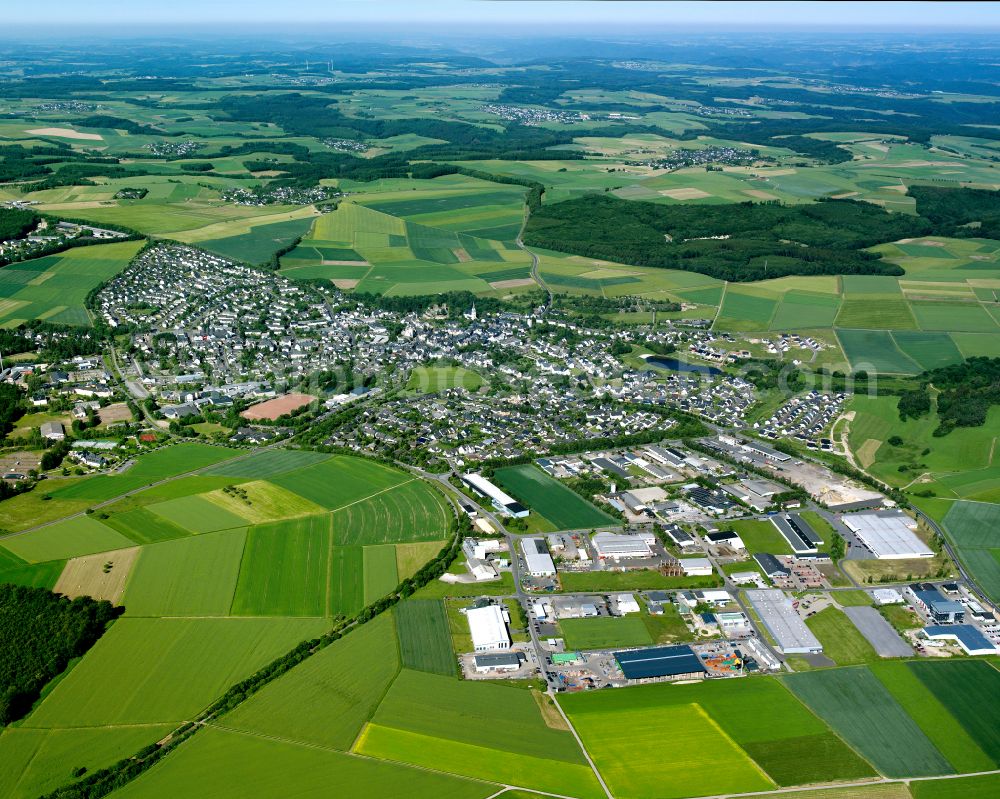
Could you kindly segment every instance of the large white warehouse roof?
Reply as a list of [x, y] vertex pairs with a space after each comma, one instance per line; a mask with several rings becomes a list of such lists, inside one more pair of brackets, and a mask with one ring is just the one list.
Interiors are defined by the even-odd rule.
[[934, 553], [907, 525], [905, 517], [899, 515], [887, 516], [870, 513], [868, 514], [849, 514], [842, 517], [843, 521], [855, 534], [860, 541], [879, 559], [930, 558]]

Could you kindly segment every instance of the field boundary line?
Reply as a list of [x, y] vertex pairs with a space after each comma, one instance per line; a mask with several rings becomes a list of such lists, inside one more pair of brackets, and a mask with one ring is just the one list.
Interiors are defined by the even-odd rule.
[[609, 788], [578, 733], [575, 727], [561, 706], [556, 696], [552, 695], [553, 701], [555, 706], [566, 723], [577, 744], [591, 768], [598, 782], [608, 798], [609, 799], [615, 799]]
[[351, 502], [328, 511], [331, 514], [335, 513], [366, 501], [375, 497], [402, 487], [420, 479], [420, 478], [413, 477], [400, 483], [393, 485]]
[[995, 770], [954, 774], [917, 776], [896, 778], [890, 778], [884, 777], [860, 781], [815, 783], [817, 784], [782, 787], [769, 791], [707, 795], [698, 797], [690, 797], [686, 799], [737, 799], [749, 797], [771, 796], [808, 791], [839, 789], [845, 789], [878, 785], [902, 784], [906, 786], [914, 782], [921, 782], [946, 779], [950, 780], [983, 776], [1000, 775], [1000, 768]]
[[721, 315], [728, 287], [729, 282], [728, 280], [723, 282], [722, 292], [715, 316], [713, 318], [712, 324], [710, 328], [714, 330], [717, 323]]
[[207, 721], [202, 724], [203, 727], [213, 728], [236, 734], [305, 748], [334, 753], [374, 763], [389, 763], [403, 767], [437, 775], [466, 780], [492, 786], [500, 786], [500, 791], [491, 796], [496, 796], [511, 789], [537, 793], [557, 799], [580, 799], [572, 796], [542, 792], [522, 786], [495, 782], [480, 778], [457, 774], [429, 767], [386, 758], [379, 758], [352, 751], [347, 751], [320, 744], [248, 730], [235, 728], [215, 722]]

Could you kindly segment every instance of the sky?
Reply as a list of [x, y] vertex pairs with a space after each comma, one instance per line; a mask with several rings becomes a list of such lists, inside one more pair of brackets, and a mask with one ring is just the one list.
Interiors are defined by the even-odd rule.
[[5, 26], [41, 32], [52, 26], [127, 27], [167, 26], [176, 30], [208, 24], [223, 30], [273, 25], [287, 31], [334, 27], [422, 26], [471, 27], [493, 25], [551, 35], [567, 29], [648, 29], [652, 27], [796, 27], [961, 28], [978, 29], [1000, 27], [1000, 2], [685, 2], [614, 0], [313, 0], [296, 0], [290, 4], [273, 0], [172, 0], [165, 2], [133, 0], [46, 0], [44, 15], [33, 4], [6, 0], [1, 11]]

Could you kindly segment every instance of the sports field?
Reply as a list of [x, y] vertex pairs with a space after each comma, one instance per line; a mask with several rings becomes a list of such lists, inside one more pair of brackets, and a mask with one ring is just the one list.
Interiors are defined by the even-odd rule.
[[525, 465], [499, 469], [495, 475], [496, 482], [531, 510], [544, 517], [560, 530], [579, 528], [604, 527], [617, 525], [614, 519], [533, 465]]
[[483, 379], [478, 373], [458, 367], [448, 366], [426, 366], [414, 368], [411, 372], [406, 386], [407, 390], [423, 393], [436, 393], [454, 388], [463, 388], [470, 391], [476, 391], [483, 383]]

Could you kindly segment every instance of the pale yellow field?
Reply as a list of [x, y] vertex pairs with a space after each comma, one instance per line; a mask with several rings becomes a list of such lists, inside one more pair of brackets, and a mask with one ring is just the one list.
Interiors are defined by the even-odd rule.
[[131, 569], [140, 551], [139, 546], [96, 554], [71, 559], [66, 564], [53, 590], [71, 598], [86, 596], [116, 604], [120, 601]]
[[266, 522], [308, 515], [324, 513], [325, 509], [296, 494], [263, 480], [240, 484], [238, 490], [246, 493], [246, 500], [220, 489], [201, 495], [206, 499], [232, 513], [254, 523]]
[[104, 140], [101, 135], [93, 133], [86, 133], [66, 128], [51, 127], [28, 130], [25, 132], [32, 135], [60, 137], [70, 139], [89, 140]]
[[397, 571], [399, 580], [403, 580], [414, 575], [422, 566], [436, 556], [445, 545], [446, 541], [431, 541], [423, 542], [396, 544], [396, 553]]
[[659, 194], [676, 200], [685, 200], [700, 199], [712, 196], [711, 194], [694, 187], [684, 187], [680, 188], [659, 190]]

